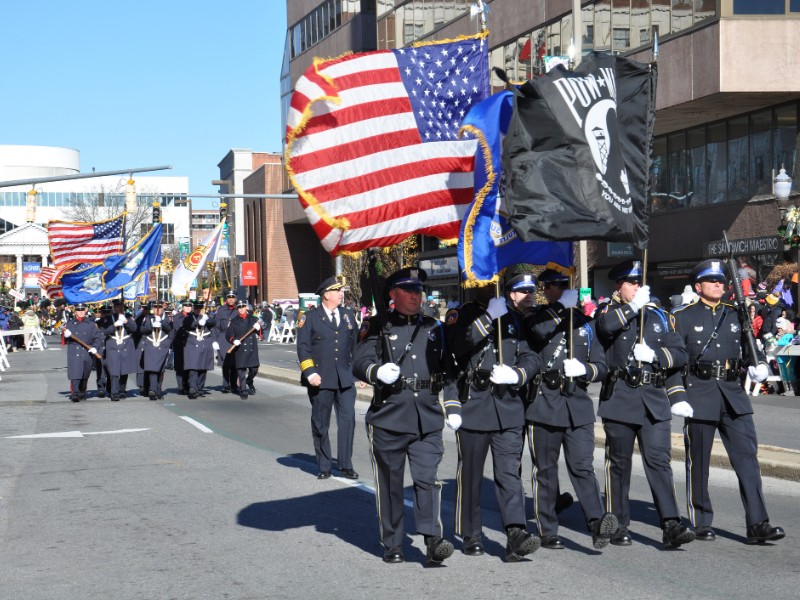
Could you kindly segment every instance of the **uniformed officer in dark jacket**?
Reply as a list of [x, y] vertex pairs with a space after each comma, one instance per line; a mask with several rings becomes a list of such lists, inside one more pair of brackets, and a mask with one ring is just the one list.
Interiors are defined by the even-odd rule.
[[151, 316], [150, 304], [142, 304], [140, 308], [140, 313], [135, 317], [136, 331], [133, 337], [135, 346], [138, 356], [136, 378], [136, 384], [139, 389], [140, 396], [149, 396], [149, 379], [144, 375], [143, 360], [143, 347], [141, 343], [143, 335], [141, 331], [141, 326], [143, 322]]
[[[74, 308], [74, 316], [67, 320], [62, 331], [62, 343], [67, 346], [67, 363], [68, 377], [70, 381], [70, 398], [74, 403], [86, 399], [86, 393], [87, 383], [92, 371], [98, 353], [98, 349], [103, 347], [104, 338], [94, 322], [86, 317], [88, 307], [83, 303], [77, 303]], [[80, 342], [90, 347], [85, 349]]]
[[188, 395], [189, 389], [188, 373], [185, 371], [184, 360], [185, 347], [189, 337], [189, 330], [183, 328], [183, 323], [186, 318], [192, 314], [193, 308], [193, 301], [187, 298], [181, 302], [181, 311], [173, 317], [172, 321], [174, 334], [172, 347], [173, 353], [173, 363], [178, 391], [179, 394]]
[[385, 563], [403, 563], [404, 515], [404, 477], [405, 463], [408, 458], [414, 489], [414, 514], [417, 532], [425, 536], [428, 561], [438, 563], [452, 555], [454, 545], [443, 537], [440, 515], [441, 483], [438, 479], [437, 470], [443, 454], [442, 430], [444, 426], [444, 413], [439, 402], [439, 393], [445, 370], [446, 349], [443, 325], [440, 321], [420, 315], [423, 282], [427, 276], [424, 270], [416, 268], [404, 268], [390, 275], [385, 283], [395, 308], [386, 315], [378, 315], [362, 323], [359, 344], [355, 352], [353, 372], [359, 379], [375, 386], [375, 397], [365, 419], [376, 481], [378, 513]]
[[162, 303], [157, 301], [149, 304], [150, 309], [146, 317], [142, 319], [139, 329], [142, 337], [140, 342], [143, 354], [143, 367], [145, 382], [150, 400], [155, 400], [163, 398], [163, 384], [164, 372], [170, 348], [173, 338], [173, 330], [171, 320], [165, 318]]
[[129, 374], [136, 373], [138, 368], [139, 356], [134, 344], [133, 336], [136, 332], [137, 326], [134, 319], [126, 316], [124, 301], [116, 299], [112, 301], [113, 314], [101, 317], [98, 326], [105, 339], [105, 362], [108, 378], [110, 382], [110, 400], [117, 401], [126, 396], [126, 387]]
[[228, 324], [239, 314], [236, 294], [231, 289], [226, 296], [225, 302], [214, 314], [217, 321], [215, 328], [215, 340], [212, 346], [216, 353], [222, 370], [223, 382], [222, 393], [228, 393], [237, 388], [237, 368], [233, 352], [228, 352], [231, 346], [227, 336]]
[[331, 411], [335, 408], [337, 423], [337, 457], [341, 475], [349, 479], [358, 479], [358, 474], [353, 470], [352, 456], [355, 422], [355, 381], [352, 370], [353, 354], [358, 338], [358, 330], [353, 311], [341, 305], [344, 294], [344, 283], [333, 276], [323, 281], [316, 291], [322, 301], [320, 307], [300, 315], [297, 321], [297, 350], [301, 371], [301, 384], [306, 387], [311, 405], [311, 425], [313, 442], [319, 471], [318, 479], [330, 478], [333, 462], [329, 433]]
[[607, 372], [603, 349], [597, 337], [594, 324], [577, 309], [578, 291], [569, 288], [569, 277], [553, 269], [545, 269], [537, 279], [544, 284], [544, 294], [548, 303], [526, 318], [525, 326], [533, 347], [540, 355], [540, 371], [532, 383], [531, 402], [526, 411], [527, 433], [533, 466], [532, 481], [535, 513], [543, 548], [560, 549], [565, 547], [558, 535], [558, 520], [555, 508], [559, 491], [558, 476], [558, 461], [562, 444], [571, 481], [579, 500], [596, 548], [601, 549], [609, 543], [611, 534], [617, 529], [618, 523], [613, 513], [604, 512], [593, 464], [595, 415], [592, 401], [587, 392], [587, 384], [603, 380]]
[[[99, 354], [94, 357], [94, 368], [96, 379], [96, 384], [99, 398], [104, 398], [110, 389], [106, 366], [103, 360], [99, 358]], [[100, 306], [97, 316], [94, 320], [96, 327], [103, 316], [108, 316], [112, 313], [111, 304], [105, 303]]]
[[[606, 437], [606, 508], [618, 518], [620, 528], [612, 535], [611, 544], [628, 547], [632, 542], [628, 529], [630, 522], [629, 495], [634, 441], [638, 442], [645, 472], [659, 516], [665, 547], [676, 547], [694, 540], [694, 532], [681, 524], [671, 466], [671, 412], [666, 386], [667, 374], [684, 368], [688, 355], [680, 336], [675, 332], [674, 317], [650, 303], [649, 286], [640, 286], [644, 271], [640, 261], [626, 261], [611, 269], [609, 276], [615, 283], [615, 293], [596, 318], [597, 333], [605, 349], [609, 372], [601, 395], [598, 413], [602, 418]], [[639, 342], [642, 307], [644, 311], [644, 339]]]
[[242, 399], [247, 399], [249, 394], [255, 394], [254, 379], [260, 365], [257, 344], [260, 337], [261, 325], [256, 317], [248, 313], [248, 302], [244, 300], [239, 300], [236, 306], [238, 313], [233, 319], [229, 320], [225, 336], [228, 347], [235, 348], [229, 353], [233, 358], [236, 376], [232, 381]]
[[[457, 380], [458, 398], [445, 403], [448, 427], [457, 430], [458, 460], [455, 519], [455, 534], [463, 536], [463, 553], [475, 557], [484, 553], [481, 537], [482, 528], [480, 499], [485, 461], [490, 447], [492, 455], [495, 490], [507, 539], [506, 560], [513, 563], [540, 547], [540, 539], [526, 531], [526, 518], [520, 466], [524, 437], [526, 384], [539, 370], [539, 356], [531, 350], [525, 337], [522, 316], [516, 311], [510, 312], [503, 297], [494, 297], [494, 285], [475, 289], [476, 299], [448, 312], [445, 318], [448, 346], [454, 355], [453, 372]], [[537, 284], [531, 275], [518, 274], [510, 279], [505, 286], [507, 291], [528, 289], [535, 290]]]
[[189, 391], [188, 396], [193, 399], [203, 392], [207, 371], [214, 369], [213, 330], [217, 320], [212, 316], [204, 314], [205, 304], [203, 300], [198, 300], [193, 303], [193, 312], [185, 315], [181, 323], [181, 328], [186, 335], [186, 339], [183, 351], [183, 367], [188, 380]]
[[756, 382], [764, 381], [769, 373], [767, 365], [758, 361], [760, 357], [743, 356], [742, 342], [746, 329], [735, 306], [721, 301], [729, 276], [727, 266], [720, 260], [712, 259], [700, 262], [689, 274], [700, 300], [674, 311], [676, 328], [689, 353], [689, 366], [687, 375], [675, 374], [668, 381], [673, 414], [685, 417], [684, 433], [686, 453], [687, 504], [690, 518], [698, 540], [711, 541], [716, 537], [712, 528], [713, 512], [708, 487], [710, 456], [715, 433], [719, 432], [738, 480], [746, 518], [748, 544], [755, 544], [778, 540], [785, 536], [783, 529], [770, 524], [764, 500], [759, 463], [757, 457], [757, 440], [750, 399], [740, 384], [740, 368], [747, 363], [749, 377]]

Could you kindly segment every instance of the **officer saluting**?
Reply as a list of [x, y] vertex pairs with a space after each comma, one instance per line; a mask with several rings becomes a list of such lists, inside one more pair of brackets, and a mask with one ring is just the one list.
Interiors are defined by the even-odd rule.
[[248, 313], [248, 302], [240, 299], [237, 303], [237, 316], [230, 320], [226, 330], [225, 336], [229, 347], [234, 346], [232, 353], [236, 375], [231, 381], [234, 385], [238, 379], [237, 391], [242, 399], [247, 399], [249, 394], [255, 394], [254, 379], [259, 367], [258, 347], [257, 343], [260, 336], [261, 326], [257, 318]]
[[67, 363], [68, 377], [70, 381], [70, 398], [72, 402], [78, 402], [86, 399], [86, 391], [88, 379], [91, 375], [98, 348], [102, 348], [104, 338], [94, 322], [86, 318], [87, 306], [83, 303], [77, 303], [74, 308], [74, 316], [65, 323], [62, 333], [62, 343], [67, 346]]
[[676, 328], [689, 353], [688, 375], [676, 374], [669, 378], [670, 399], [673, 414], [685, 417], [684, 434], [686, 450], [687, 501], [690, 518], [698, 540], [711, 541], [716, 537], [712, 528], [713, 512], [708, 487], [710, 455], [715, 432], [718, 430], [738, 479], [740, 492], [746, 515], [747, 544], [756, 544], [782, 539], [785, 535], [784, 529], [770, 525], [763, 495], [761, 477], [757, 454], [757, 440], [750, 399], [739, 383], [740, 368], [747, 363], [750, 378], [758, 382], [764, 381], [768, 375], [768, 367], [756, 357], [749, 356], [743, 359], [742, 338], [747, 332], [735, 307], [722, 301], [729, 275], [727, 267], [719, 259], [700, 262], [689, 274], [699, 300], [675, 311]]
[[299, 316], [297, 323], [297, 351], [301, 369], [301, 384], [306, 387], [311, 405], [311, 423], [312, 435], [319, 472], [318, 479], [330, 478], [333, 462], [329, 434], [331, 411], [335, 408], [337, 423], [337, 457], [342, 476], [349, 479], [358, 479], [358, 474], [353, 469], [352, 454], [355, 424], [355, 389], [352, 369], [353, 355], [358, 338], [358, 331], [353, 311], [340, 306], [344, 295], [344, 283], [333, 276], [322, 282], [316, 291], [320, 298], [322, 306]]
[[[687, 362], [688, 355], [680, 337], [675, 331], [674, 318], [650, 303], [649, 286], [640, 286], [644, 271], [640, 261], [625, 261], [610, 271], [609, 278], [615, 281], [616, 290], [596, 320], [597, 333], [606, 350], [606, 358], [609, 371], [601, 395], [598, 413], [603, 420], [606, 437], [606, 508], [616, 515], [620, 528], [612, 535], [611, 544], [628, 547], [632, 542], [628, 529], [630, 522], [629, 494], [634, 440], [638, 441], [648, 482], [651, 489], [663, 532], [663, 541], [666, 547], [676, 547], [694, 540], [694, 532], [681, 524], [670, 463], [671, 437], [671, 419], [670, 404], [665, 386], [667, 374], [681, 369]], [[640, 311], [645, 308], [643, 341], [639, 344], [640, 328]]]
[[172, 323], [164, 317], [162, 302], [156, 301], [148, 304], [152, 314], [148, 314], [142, 319], [139, 330], [142, 335], [140, 343], [142, 348], [143, 356], [144, 385], [147, 389], [150, 400], [155, 400], [163, 398], [162, 388], [165, 368], [173, 336]]
[[577, 290], [569, 290], [569, 278], [553, 269], [547, 269], [539, 275], [548, 304], [526, 318], [526, 328], [533, 346], [540, 356], [540, 372], [532, 383], [532, 401], [526, 411], [527, 433], [533, 466], [532, 481], [535, 512], [543, 547], [550, 549], [563, 549], [564, 545], [558, 536], [558, 520], [556, 514], [556, 502], [558, 495], [558, 458], [563, 444], [568, 471], [591, 533], [594, 547], [600, 549], [608, 545], [611, 534], [617, 529], [618, 521], [612, 513], [604, 513], [593, 465], [595, 415], [592, 401], [587, 392], [588, 383], [603, 380], [607, 371], [603, 349], [597, 338], [594, 325], [576, 308], [578, 297]]
[[[522, 316], [517, 312], [509, 312], [505, 299], [493, 297], [494, 285], [476, 289], [476, 300], [448, 312], [445, 318], [448, 344], [455, 360], [458, 394], [458, 400], [445, 399], [448, 426], [457, 431], [458, 457], [455, 521], [455, 533], [463, 537], [463, 553], [470, 556], [483, 555], [480, 497], [486, 456], [491, 446], [496, 494], [507, 539], [506, 561], [516, 561], [539, 548], [541, 540], [526, 531], [526, 519], [520, 465], [524, 437], [526, 384], [539, 370], [539, 356], [530, 349], [524, 335]], [[506, 283], [506, 291], [536, 290], [536, 282], [531, 274], [517, 274]]]
[[441, 483], [437, 477], [437, 469], [443, 455], [442, 431], [444, 424], [444, 416], [438, 397], [445, 368], [446, 348], [442, 323], [420, 315], [422, 284], [427, 276], [423, 269], [405, 268], [392, 274], [385, 282], [395, 309], [387, 315], [378, 315], [362, 323], [360, 341], [355, 353], [353, 371], [358, 378], [375, 386], [375, 397], [365, 419], [376, 481], [378, 513], [385, 563], [399, 563], [405, 561], [402, 547], [404, 536], [404, 477], [405, 462], [408, 457], [415, 492], [414, 513], [417, 532], [424, 534], [428, 561], [438, 564], [453, 554], [453, 544], [443, 538], [440, 516]]

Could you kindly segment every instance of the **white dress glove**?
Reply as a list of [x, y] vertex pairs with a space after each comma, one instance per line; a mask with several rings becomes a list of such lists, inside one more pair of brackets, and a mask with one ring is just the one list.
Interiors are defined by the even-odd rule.
[[632, 308], [637, 311], [643, 307], [650, 302], [650, 286], [645, 285], [638, 288], [634, 295], [633, 299], [629, 303]]
[[505, 384], [509, 384], [513, 385], [519, 383], [519, 374], [511, 367], [507, 365], [495, 364], [492, 369], [490, 379], [494, 383], [500, 385]]
[[684, 401], [680, 401], [671, 406], [671, 413], [676, 416], [682, 417], [686, 417], [691, 418], [693, 415], [693, 408], [688, 402]]
[[174, 316], [176, 316], [177, 315], [179, 311], [175, 309], [173, 309], [172, 314]]
[[155, 317], [153, 320], [153, 326], [156, 327], [160, 327], [162, 322], [162, 319], [159, 317]]
[[388, 384], [393, 384], [399, 378], [400, 372], [400, 367], [394, 363], [386, 363], [378, 368], [377, 373], [377, 378], [382, 382]]
[[92, 347], [88, 349], [88, 353], [92, 355], [93, 355], [97, 354], [97, 350], [93, 347]]
[[586, 374], [586, 366], [578, 360], [573, 358], [574, 359], [565, 359], [563, 363], [564, 376], [570, 378], [578, 377], [582, 376]]
[[233, 345], [238, 347], [239, 346], [241, 345], [241, 341], [239, 339], [235, 339], [233, 342]]
[[770, 372], [768, 366], [764, 363], [760, 363], [756, 366], [748, 366], [748, 375], [751, 380], [760, 383], [764, 381], [768, 378]]
[[446, 423], [449, 428], [453, 430], [458, 430], [462, 423], [462, 417], [458, 414], [449, 414], [446, 419]]
[[253, 328], [255, 331], [259, 331], [261, 330], [261, 326], [257, 321], [256, 323], [254, 323]]
[[558, 301], [565, 309], [570, 309], [576, 307], [578, 302], [578, 291], [574, 289], [568, 289], [563, 291]]
[[491, 298], [488, 303], [487, 309], [486, 311], [492, 320], [498, 319], [504, 315], [508, 312], [507, 304], [504, 298]]
[[214, 351], [216, 351], [220, 350], [220, 347], [218, 342], [214, 341], [213, 343], [212, 341], [212, 347]]
[[72, 333], [69, 329], [65, 329], [63, 333], [64, 333], [64, 337], [67, 338], [71, 337]]
[[204, 315], [199, 319], [198, 324], [201, 326], [205, 326], [208, 320], [208, 316]]
[[125, 316], [121, 314], [115, 323], [115, 326], [121, 327], [122, 326], [127, 322], [127, 320]]
[[644, 363], [653, 363], [655, 360], [655, 351], [651, 348], [645, 343], [635, 344], [633, 349], [633, 353], [635, 360]]

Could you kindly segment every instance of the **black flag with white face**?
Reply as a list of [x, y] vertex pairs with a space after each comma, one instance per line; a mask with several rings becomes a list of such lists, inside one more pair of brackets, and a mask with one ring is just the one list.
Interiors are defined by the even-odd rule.
[[647, 245], [649, 207], [648, 202], [652, 136], [655, 119], [656, 65], [642, 64], [620, 57], [602, 53], [592, 53], [584, 58], [575, 73], [558, 67], [539, 79], [529, 81], [520, 87], [515, 99], [515, 109], [503, 147], [503, 167], [506, 178], [506, 205], [509, 212], [508, 221], [523, 240], [576, 240], [589, 239], [632, 242], [640, 249]]

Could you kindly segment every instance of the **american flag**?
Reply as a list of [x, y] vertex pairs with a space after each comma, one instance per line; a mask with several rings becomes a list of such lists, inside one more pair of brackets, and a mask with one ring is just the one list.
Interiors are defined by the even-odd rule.
[[457, 239], [461, 222], [472, 200], [475, 140], [459, 139], [458, 130], [470, 108], [489, 95], [488, 44], [484, 34], [475, 37], [406, 48], [349, 55], [326, 61], [316, 61], [297, 82], [287, 121], [286, 168], [308, 218], [326, 250], [332, 254], [357, 251], [370, 247], [395, 245], [416, 232], [444, 239]]
[[98, 263], [113, 255], [123, 252], [124, 248], [124, 214], [116, 218], [100, 222], [86, 222], [52, 221], [48, 222], [48, 234], [54, 265], [58, 267], [82, 262], [87, 263]]

